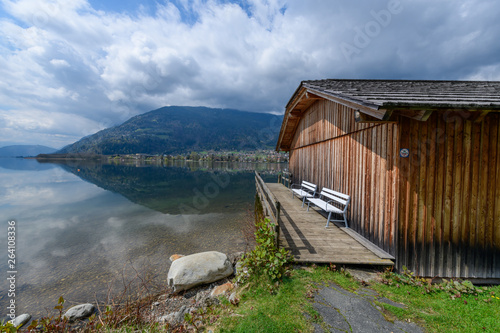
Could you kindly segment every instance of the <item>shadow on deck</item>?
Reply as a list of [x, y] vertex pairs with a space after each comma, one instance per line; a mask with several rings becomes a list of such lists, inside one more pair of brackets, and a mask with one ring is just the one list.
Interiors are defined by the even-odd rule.
[[287, 248], [295, 257], [296, 262], [371, 265], [394, 265], [392, 256], [368, 241], [351, 229], [345, 228], [342, 224], [330, 223], [329, 227], [325, 229], [326, 218], [319, 212], [312, 208], [307, 213], [307, 203], [303, 208], [301, 201], [297, 197], [293, 198], [289, 189], [280, 183], [265, 183], [268, 190], [279, 204], [280, 246]]

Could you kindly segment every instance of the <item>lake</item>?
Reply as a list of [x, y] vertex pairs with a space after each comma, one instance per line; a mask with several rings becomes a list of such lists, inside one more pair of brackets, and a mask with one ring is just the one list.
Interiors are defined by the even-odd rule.
[[[190, 163], [184, 161], [162, 165], [149, 165], [139, 161], [130, 165], [92, 163], [81, 161], [55, 163], [40, 163], [35, 160], [0, 158], [0, 211], [2, 235], [7, 235], [8, 221], [16, 221], [16, 314], [29, 313], [35, 316], [46, 315], [57, 303], [58, 296], [63, 296], [69, 305], [86, 302], [104, 301], [109, 293], [118, 292], [135, 277], [152, 278], [156, 284], [166, 285], [169, 259], [172, 254], [189, 254], [212, 250], [228, 253], [243, 251], [249, 247], [248, 238], [243, 231], [251, 219], [248, 213], [253, 207], [255, 193], [254, 170], [260, 172], [265, 181], [277, 181], [277, 173], [288, 166], [284, 164], [232, 163], [224, 162]], [[10, 298], [8, 294], [9, 285], [6, 279], [8, 269], [7, 236], [0, 238], [0, 248], [3, 252], [0, 268], [3, 276], [0, 283], [0, 318], [5, 318]]]

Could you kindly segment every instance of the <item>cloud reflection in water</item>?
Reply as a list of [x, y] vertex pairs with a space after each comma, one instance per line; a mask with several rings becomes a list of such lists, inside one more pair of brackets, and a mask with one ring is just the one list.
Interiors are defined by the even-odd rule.
[[[46, 315], [44, 308], [52, 309], [60, 295], [70, 302], [95, 302], [95, 298], [104, 299], [112, 280], [121, 281], [123, 275], [127, 280], [139, 274], [153, 273], [158, 281], [166, 283], [166, 275], [169, 265], [168, 257], [174, 253], [187, 254], [211, 250], [228, 252], [244, 250], [245, 244], [240, 226], [244, 217], [245, 208], [250, 206], [253, 193], [247, 194], [247, 199], [239, 194], [238, 199], [224, 212], [224, 203], [217, 202], [217, 197], [212, 202], [218, 207], [215, 211], [186, 216], [163, 213], [132, 202], [121, 195], [104, 189], [60, 168], [54, 168], [40, 171], [10, 170], [0, 168], [0, 181], [2, 185], [0, 192], [0, 213], [5, 229], [8, 219], [16, 219], [17, 227], [18, 292], [16, 300], [19, 313], [28, 312], [35, 315]], [[0, 316], [5, 316], [5, 305], [8, 300], [5, 294], [6, 281], [0, 281]], [[241, 177], [233, 176], [234, 183], [239, 185], [253, 180], [252, 174]], [[172, 200], [171, 196], [159, 197], [149, 193], [141, 200]], [[5, 260], [0, 263], [0, 269], [7, 272]], [[169, 170], [168, 177], [163, 183], [168, 182], [175, 171]], [[6, 248], [6, 240], [2, 238], [0, 244], [1, 248]], [[220, 197], [227, 201], [228, 194], [222, 193]], [[107, 170], [109, 179], [113, 179], [113, 172]], [[151, 170], [144, 168], [142, 172], [150, 174]], [[183, 176], [187, 172], [183, 170], [177, 174]], [[249, 182], [248, 187], [252, 188], [253, 184]], [[128, 170], [120, 169], [122, 173]]]

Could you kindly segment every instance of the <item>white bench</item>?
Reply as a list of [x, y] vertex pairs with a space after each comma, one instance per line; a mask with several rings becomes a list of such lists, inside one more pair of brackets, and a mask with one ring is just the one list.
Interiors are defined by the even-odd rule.
[[[319, 198], [307, 198], [308, 202], [308, 212], [310, 204], [312, 204], [325, 211], [329, 213], [327, 223], [325, 227], [328, 227], [332, 213], [341, 214], [343, 215], [343, 220], [332, 220], [332, 222], [344, 222], [346, 228], [348, 228], [347, 217], [346, 219], [347, 210], [350, 200], [350, 196], [327, 188], [323, 188], [320, 193]], [[336, 203], [336, 206], [332, 205]]]
[[302, 199], [302, 207], [304, 207], [305, 199], [308, 198], [312, 198], [315, 196], [317, 189], [317, 185], [314, 184], [306, 181], [302, 181], [300, 185], [296, 184], [293, 184], [291, 188], [292, 193], [292, 197], [293, 199], [295, 195]]

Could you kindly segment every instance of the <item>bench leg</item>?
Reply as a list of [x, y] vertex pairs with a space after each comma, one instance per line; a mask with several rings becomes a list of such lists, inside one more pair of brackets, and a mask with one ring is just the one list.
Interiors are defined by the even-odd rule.
[[346, 219], [346, 215], [344, 212], [343, 215], [346, 229], [347, 228], [349, 228], [348, 226], [347, 217]]
[[329, 224], [332, 212], [329, 212], [329, 213], [326, 226], [325, 227], [325, 228], [329, 226]]
[[308, 201], [307, 211], [309, 212], [310, 201], [309, 203]]
[[306, 197], [303, 197], [303, 200], [302, 207], [304, 207]]

